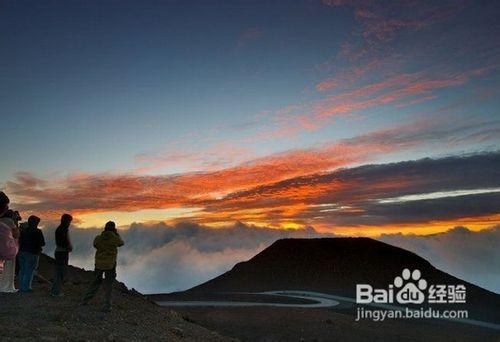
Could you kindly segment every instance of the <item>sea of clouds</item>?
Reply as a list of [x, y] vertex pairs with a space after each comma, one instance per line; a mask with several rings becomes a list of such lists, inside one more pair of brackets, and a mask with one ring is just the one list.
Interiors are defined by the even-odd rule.
[[[128, 286], [144, 293], [163, 293], [184, 290], [209, 280], [229, 270], [238, 262], [248, 260], [280, 238], [299, 238], [332, 237], [333, 234], [319, 233], [311, 227], [293, 230], [280, 230], [250, 226], [240, 223], [225, 228], [213, 229], [191, 223], [182, 223], [172, 226], [161, 223], [154, 225], [146, 225], [134, 223], [127, 229], [119, 230], [126, 244], [119, 252], [118, 278]], [[381, 235], [378, 239], [414, 252], [425, 258], [438, 268], [460, 278], [495, 292], [500, 293], [500, 230], [500, 225], [475, 233], [463, 227], [457, 227], [446, 232], [427, 236], [392, 234]], [[94, 237], [100, 233], [102, 229], [86, 229], [72, 228], [71, 233], [74, 249], [69, 263], [88, 269], [93, 269], [94, 251], [92, 244]], [[54, 227], [48, 227], [43, 230], [47, 241], [45, 252], [51, 255], [54, 249]]]

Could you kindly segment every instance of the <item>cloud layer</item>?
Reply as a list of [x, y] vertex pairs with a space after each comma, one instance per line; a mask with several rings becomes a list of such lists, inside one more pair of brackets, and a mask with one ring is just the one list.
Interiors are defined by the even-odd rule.
[[[249, 226], [239, 223], [219, 229], [214, 229], [190, 223], [181, 223], [174, 226], [160, 224], [152, 226], [133, 224], [129, 229], [120, 231], [127, 245], [119, 250], [119, 278], [129, 286], [146, 293], [154, 293], [184, 290], [213, 278], [232, 268], [235, 263], [249, 259], [278, 239], [289, 238], [333, 237], [335, 235], [319, 233], [312, 228], [293, 230], [279, 230]], [[382, 235], [379, 239], [383, 241], [412, 251], [427, 259], [435, 266], [451, 274], [494, 291], [500, 292], [500, 277], [498, 273], [500, 257], [500, 226], [478, 232], [474, 232], [462, 227], [458, 227], [447, 232], [428, 236], [404, 235], [400, 234]], [[75, 249], [71, 256], [71, 263], [89, 269], [93, 269], [93, 256], [92, 239], [101, 231], [92, 229], [72, 229], [71, 234]], [[46, 228], [45, 233], [48, 244], [47, 250], [50, 254], [53, 250], [53, 228]]]
[[[162, 223], [151, 226], [132, 224], [129, 229], [121, 230], [121, 234], [126, 244], [119, 252], [119, 259], [118, 270], [120, 280], [125, 281], [127, 285], [146, 293], [178, 291], [186, 289], [210, 279], [230, 269], [235, 263], [249, 259], [278, 239], [283, 238], [301, 238], [325, 236], [330, 235], [321, 234], [310, 228], [295, 230], [282, 230], [253, 227], [238, 223], [228, 227], [214, 229], [186, 222], [171, 226]], [[102, 230], [94, 229], [76, 229], [71, 230], [71, 237], [75, 248], [71, 256], [71, 263], [89, 269], [93, 269], [94, 251], [92, 244], [94, 238]], [[43, 229], [48, 243], [45, 250], [50, 253], [54, 250], [53, 227]]]
[[500, 225], [474, 233], [465, 227], [457, 227], [446, 232], [427, 236], [392, 234], [394, 235], [381, 235], [380, 240], [414, 252], [426, 258], [436, 267], [448, 273], [500, 294], [500, 275], [498, 271], [500, 266]]

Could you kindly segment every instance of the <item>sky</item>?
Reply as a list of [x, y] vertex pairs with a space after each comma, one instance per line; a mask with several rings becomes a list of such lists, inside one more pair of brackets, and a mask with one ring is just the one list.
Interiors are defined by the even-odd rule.
[[23, 215], [37, 214], [48, 227], [65, 211], [74, 215], [76, 228], [100, 228], [111, 218], [124, 229], [134, 223], [146, 226], [189, 224], [224, 230], [235, 222], [264, 229], [308, 229], [336, 235], [375, 236], [404, 233], [413, 236], [444, 233], [459, 226], [475, 232], [489, 229], [500, 223], [500, 40], [500, 4], [494, 1], [366, 1], [346, 0], [262, 1], [45, 1], [0, 1], [0, 104], [3, 156], [0, 165], [0, 185]]

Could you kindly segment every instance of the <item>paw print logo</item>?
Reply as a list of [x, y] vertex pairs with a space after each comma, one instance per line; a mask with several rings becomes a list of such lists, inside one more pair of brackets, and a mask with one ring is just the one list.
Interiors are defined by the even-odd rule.
[[421, 273], [417, 268], [412, 272], [408, 269], [403, 269], [401, 276], [397, 276], [394, 280], [394, 286], [399, 289], [396, 295], [396, 300], [401, 304], [419, 304], [423, 303], [425, 299], [425, 295], [423, 291], [427, 288], [427, 281], [421, 278]]

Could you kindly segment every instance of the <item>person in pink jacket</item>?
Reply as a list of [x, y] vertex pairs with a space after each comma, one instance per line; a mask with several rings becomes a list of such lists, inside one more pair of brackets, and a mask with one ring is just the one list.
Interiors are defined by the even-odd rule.
[[[0, 222], [0, 260], [11, 260], [15, 258], [17, 254], [18, 250], [18, 243], [14, 237], [12, 227], [8, 223]], [[4, 193], [0, 191], [0, 217], [2, 217], [8, 212], [10, 200]]]
[[[10, 260], [4, 260], [3, 272], [0, 276], [0, 292], [9, 293], [13, 293], [18, 291], [15, 287], [14, 279], [15, 275], [16, 259], [15, 257]], [[20, 232], [19, 233], [18, 223], [21, 218], [18, 213], [12, 210], [8, 210], [0, 219], [0, 223], [6, 225], [11, 228], [12, 235], [15, 240], [17, 245], [18, 241]]]
[[14, 276], [15, 268], [14, 264], [18, 249], [18, 244], [17, 239], [15, 236], [17, 231], [14, 228], [14, 222], [9, 218], [3, 216], [8, 216], [9, 210], [9, 205], [10, 201], [8, 197], [5, 193], [0, 191], [0, 263], [3, 267], [2, 273], [0, 276], [0, 292], [15, 292], [14, 281]]

